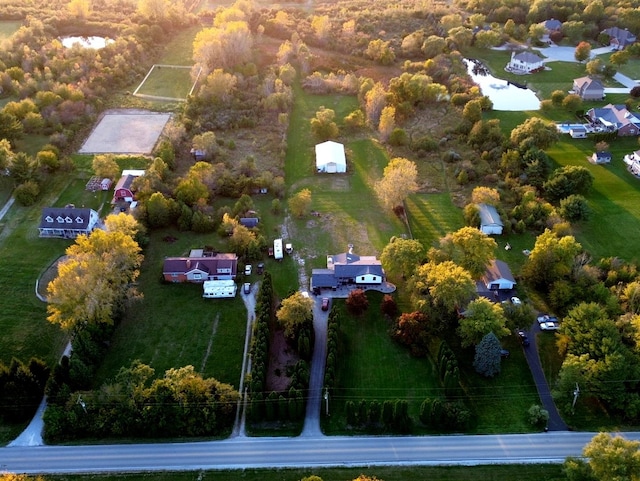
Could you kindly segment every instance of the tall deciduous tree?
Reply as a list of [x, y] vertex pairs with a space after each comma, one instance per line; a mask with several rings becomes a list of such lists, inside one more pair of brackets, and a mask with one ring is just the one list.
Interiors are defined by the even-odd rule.
[[288, 204], [290, 210], [293, 215], [297, 217], [302, 217], [307, 214], [312, 201], [311, 191], [305, 188], [298, 192], [289, 199]]
[[295, 338], [300, 328], [312, 321], [312, 315], [313, 301], [308, 297], [304, 296], [298, 291], [283, 300], [280, 308], [276, 314], [277, 319], [284, 330], [285, 336], [291, 339]]
[[574, 54], [576, 61], [582, 62], [590, 58], [591, 52], [591, 46], [588, 42], [582, 41], [576, 47]]
[[383, 266], [388, 274], [397, 275], [404, 277], [412, 275], [416, 268], [424, 258], [425, 254], [425, 249], [419, 240], [411, 239], [405, 239], [393, 236], [382, 252], [380, 259]]
[[375, 191], [381, 203], [385, 209], [391, 209], [402, 204], [405, 198], [410, 194], [418, 190], [417, 179], [417, 168], [414, 162], [404, 158], [393, 158], [384, 169], [383, 178], [375, 184]]
[[534, 247], [527, 259], [523, 267], [522, 274], [527, 280], [537, 287], [544, 290], [548, 290], [555, 281], [568, 277], [571, 273], [575, 258], [582, 249], [582, 246], [577, 242], [573, 236], [567, 236], [559, 237], [554, 233], [548, 229], [537, 237]]
[[528, 148], [533, 147], [540, 149], [546, 149], [559, 139], [559, 135], [556, 126], [552, 122], [547, 122], [537, 117], [532, 117], [527, 119], [524, 123], [517, 126], [511, 133], [510, 140], [514, 145]]
[[492, 302], [483, 296], [470, 302], [462, 317], [459, 322], [459, 326], [457, 332], [461, 339], [461, 343], [464, 348], [480, 342], [485, 335], [492, 333], [496, 338], [501, 338], [509, 334], [509, 330], [505, 327], [506, 319], [501, 305]]
[[58, 264], [58, 275], [48, 286], [48, 320], [66, 330], [72, 330], [85, 324], [113, 323], [115, 316], [126, 300], [136, 295], [135, 289], [131, 287], [138, 275], [138, 269], [142, 261], [139, 245], [129, 236], [119, 231], [110, 231], [96, 230], [88, 236], [81, 235], [77, 238], [76, 243], [67, 249], [67, 258]]
[[490, 205], [497, 206], [500, 204], [500, 194], [496, 189], [484, 186], [479, 186], [474, 188], [472, 192], [471, 199], [472, 203], [478, 204], [482, 203]]
[[431, 306], [451, 312], [460, 306], [465, 305], [475, 292], [475, 284], [469, 272], [451, 261], [446, 261], [441, 263], [430, 262], [420, 266], [417, 270], [413, 280], [413, 290], [414, 301], [418, 309], [428, 313]]
[[246, 21], [231, 21], [219, 27], [214, 27], [202, 30], [197, 34], [193, 44], [193, 59], [207, 73], [217, 68], [230, 68], [247, 61], [251, 58], [253, 38]]
[[319, 110], [316, 112], [316, 116], [310, 121], [311, 131], [318, 140], [325, 141], [337, 137], [339, 130], [337, 125], [334, 121], [335, 117], [335, 111], [321, 106]]
[[95, 175], [100, 178], [107, 178], [113, 180], [117, 179], [120, 175], [121, 170], [120, 167], [112, 154], [103, 154], [101, 155], [96, 155], [92, 162], [92, 168]]
[[462, 228], [455, 232], [451, 233], [440, 239], [440, 247], [439, 252], [432, 252], [436, 258], [451, 260], [466, 269], [473, 277], [478, 278], [485, 272], [487, 266], [491, 260], [495, 258], [495, 253], [497, 246], [495, 240], [474, 227], [467, 226]]
[[595, 435], [589, 443], [583, 448], [583, 454], [586, 459], [567, 458], [563, 466], [563, 470], [568, 479], [572, 480], [587, 479], [598, 481], [635, 481], [640, 478], [640, 442], [629, 440], [603, 432]]

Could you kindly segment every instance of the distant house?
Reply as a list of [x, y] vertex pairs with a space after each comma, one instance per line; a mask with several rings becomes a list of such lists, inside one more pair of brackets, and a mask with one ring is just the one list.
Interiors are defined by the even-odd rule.
[[317, 172], [328, 173], [342, 173], [346, 172], [346, 159], [344, 145], [333, 141], [326, 141], [315, 146], [316, 162], [316, 168]]
[[617, 131], [619, 136], [636, 136], [640, 134], [640, 118], [633, 113], [627, 110], [626, 106], [622, 105], [617, 105], [609, 104], [600, 108], [592, 108], [587, 111], [587, 115], [591, 120], [595, 124], [606, 131]]
[[259, 219], [256, 217], [243, 217], [245, 218], [240, 218], [239, 221], [240, 225], [241, 225], [248, 228], [255, 228], [257, 227], [259, 223]]
[[237, 256], [233, 253], [210, 253], [205, 255], [201, 250], [195, 250], [191, 252], [189, 257], [171, 257], [165, 258], [163, 266], [163, 277], [165, 281], [177, 283], [189, 282], [198, 283], [211, 280], [231, 280], [235, 279], [237, 272]]
[[584, 100], [601, 100], [605, 97], [603, 84], [599, 79], [587, 76], [578, 78], [573, 80], [573, 91]]
[[627, 166], [628, 170], [637, 177], [640, 177], [640, 150], [624, 156], [623, 160]]
[[512, 52], [511, 59], [506, 69], [511, 72], [524, 74], [533, 72], [544, 67], [543, 58], [532, 52], [525, 51], [518, 53]]
[[495, 207], [488, 204], [480, 203], [482, 204], [477, 204], [480, 218], [480, 231], [488, 235], [501, 235], [503, 230], [504, 225]]
[[500, 260], [494, 259], [490, 263], [485, 272], [482, 279], [482, 283], [485, 288], [490, 291], [505, 290], [510, 290], [514, 288], [516, 284], [515, 279], [508, 265], [504, 262]]
[[72, 207], [58, 208], [49, 207], [42, 210], [41, 219], [39, 226], [39, 237], [73, 239], [82, 234], [87, 235], [91, 233], [99, 221], [99, 216], [97, 212], [92, 209], [86, 208], [76, 208]]
[[600, 33], [608, 34], [610, 38], [610, 45], [617, 49], [624, 49], [625, 47], [634, 43], [637, 41], [637, 37], [626, 29], [620, 28], [616, 26], [604, 30]]
[[586, 128], [583, 126], [575, 126], [570, 128], [569, 133], [571, 137], [575, 139], [579, 139], [586, 138], [588, 133]]
[[602, 151], [600, 152], [594, 152], [590, 158], [589, 159], [591, 163], [596, 164], [608, 164], [610, 163], [612, 159], [612, 155], [610, 152]]
[[340, 254], [327, 256], [327, 269], [312, 269], [311, 288], [314, 291], [324, 288], [330, 288], [335, 289], [341, 286], [358, 286], [376, 284], [382, 284], [385, 279], [385, 274], [380, 261], [374, 256], [360, 256], [353, 253], [352, 247], [350, 247], [348, 252]]
[[545, 42], [549, 42], [551, 34], [555, 32], [560, 32], [562, 27], [562, 22], [556, 19], [552, 18], [544, 21], [539, 24], [544, 28], [544, 32], [541, 41]]

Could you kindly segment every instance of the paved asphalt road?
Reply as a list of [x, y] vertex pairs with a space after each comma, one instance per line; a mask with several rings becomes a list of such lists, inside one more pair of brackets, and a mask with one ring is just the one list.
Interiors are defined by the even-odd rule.
[[[157, 471], [221, 469], [302, 467], [418, 465], [464, 465], [518, 463], [561, 463], [567, 455], [579, 456], [583, 447], [595, 433], [557, 432], [516, 435], [399, 437], [325, 437], [321, 436], [290, 438], [233, 438], [228, 440], [196, 443], [170, 444], [16, 447], [0, 449], [0, 471], [34, 474]], [[640, 439], [640, 433], [630, 433], [629, 439]]]

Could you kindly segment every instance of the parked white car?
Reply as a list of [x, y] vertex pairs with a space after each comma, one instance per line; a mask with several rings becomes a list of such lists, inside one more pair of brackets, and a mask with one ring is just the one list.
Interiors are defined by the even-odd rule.
[[549, 314], [542, 314], [537, 317], [537, 321], [539, 324], [547, 322], [555, 323], [559, 322], [557, 317], [548, 315]]
[[554, 331], [558, 330], [560, 326], [558, 322], [543, 322], [539, 324], [541, 330], [546, 331]]

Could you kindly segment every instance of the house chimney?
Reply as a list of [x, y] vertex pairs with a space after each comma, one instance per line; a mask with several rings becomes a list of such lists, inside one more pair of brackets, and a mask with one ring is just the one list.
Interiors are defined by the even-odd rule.
[[192, 260], [188, 259], [186, 261], [186, 268], [189, 269], [190, 269], [191, 265], [191, 261]]
[[350, 243], [349, 245], [348, 243], [348, 252], [349, 254], [353, 254], [353, 249], [354, 245]]

